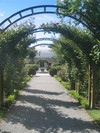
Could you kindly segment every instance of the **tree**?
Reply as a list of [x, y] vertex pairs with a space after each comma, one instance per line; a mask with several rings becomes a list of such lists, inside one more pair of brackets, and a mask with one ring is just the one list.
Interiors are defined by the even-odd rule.
[[62, 10], [60, 11], [64, 14], [63, 17], [68, 16], [72, 16], [72, 19], [73, 17], [76, 21], [78, 23], [76, 24], [81, 23], [89, 29], [95, 37], [96, 39], [100, 40], [100, 0], [63, 0], [63, 2], [60, 1], [62, 0], [57, 0], [57, 5], [59, 5], [64, 7], [68, 10]]
[[37, 50], [36, 52], [35, 48], [30, 48], [28, 51], [28, 59], [31, 61], [29, 62], [33, 64], [34, 62], [34, 57], [36, 56]]

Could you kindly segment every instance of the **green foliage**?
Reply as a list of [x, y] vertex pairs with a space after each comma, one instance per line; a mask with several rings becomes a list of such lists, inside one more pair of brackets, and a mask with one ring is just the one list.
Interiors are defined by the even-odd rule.
[[29, 70], [28, 75], [35, 75], [36, 73], [36, 69], [34, 67], [30, 67]]
[[4, 117], [6, 113], [6, 110], [0, 110], [0, 119], [1, 121]]
[[28, 50], [28, 57], [29, 63], [32, 63], [30, 64], [34, 63], [34, 57], [36, 56], [37, 50], [36, 52], [35, 48], [32, 48]]
[[68, 91], [74, 98], [78, 100], [82, 107], [86, 109], [88, 108], [88, 102], [81, 96], [74, 90], [75, 91], [71, 90], [68, 90]]
[[62, 80], [65, 81], [68, 79], [68, 74], [67, 76], [66, 70], [62, 69], [63, 70], [59, 70], [57, 74], [60, 78], [61, 77]]
[[62, 78], [56, 75], [54, 76], [65, 88], [69, 89], [69, 83], [67, 82], [62, 81]]
[[52, 76], [57, 75], [57, 72], [62, 69], [60, 68], [63, 66], [58, 65], [60, 66], [56, 65], [52, 65], [54, 66], [51, 66], [49, 70], [49, 74]]
[[50, 71], [48, 70], [52, 67], [51, 66], [47, 66], [47, 71]]
[[9, 95], [7, 99], [8, 102], [10, 103], [14, 102], [15, 96], [16, 95]]
[[5, 107], [7, 107], [11, 106], [15, 99], [16, 95], [14, 94], [11, 95], [10, 94], [4, 104]]
[[65, 17], [63, 16], [69, 16], [73, 18], [75, 21], [76, 19], [76, 25], [80, 24], [80, 23], [87, 27], [94, 35], [96, 39], [100, 40], [100, 29], [99, 31], [100, 27], [100, 1], [98, 0], [63, 0], [63, 2], [62, 2], [59, 0], [57, 0], [58, 4], [59, 5], [65, 7], [67, 10], [62, 9], [61, 12], [64, 14], [61, 16]]
[[57, 69], [54, 67], [53, 67], [49, 69], [49, 74], [52, 76], [57, 75]]
[[35, 75], [37, 70], [38, 70], [38, 68], [37, 64], [26, 64], [25, 68], [29, 76], [31, 75]]
[[23, 91], [19, 89], [14, 89], [14, 93], [15, 97], [20, 93]]
[[23, 88], [23, 86], [24, 86], [22, 82], [24, 81], [27, 74], [24, 69], [24, 60], [26, 57], [28, 53], [28, 49], [27, 49], [30, 44], [35, 41], [34, 37], [29, 36], [29, 34], [33, 34], [30, 32], [34, 29], [31, 26], [27, 25], [20, 25], [19, 27], [13, 28], [8, 30], [1, 34], [0, 35], [0, 68], [0, 74], [2, 69], [3, 74], [2, 79], [0, 79], [3, 83], [2, 82], [3, 86], [1, 87], [0, 88], [0, 92], [3, 92], [2, 94], [0, 93], [0, 108], [2, 104], [3, 106], [3, 97], [4, 97], [3, 95], [1, 100], [1, 95], [5, 94], [6, 97], [14, 93], [14, 88], [16, 89]]
[[26, 80], [27, 81], [29, 81], [33, 75], [31, 75], [27, 77]]
[[67, 82], [61, 81], [61, 84], [67, 89], [69, 89], [69, 83]]
[[60, 82], [62, 81], [61, 77], [59, 77], [56, 75], [53, 76]]
[[22, 83], [21, 87], [22, 86], [23, 89], [27, 84], [27, 81], [26, 83], [27, 79], [26, 77], [26, 81], [22, 81], [21, 85]]
[[92, 55], [93, 60], [93, 62], [94, 60], [96, 64], [100, 65], [100, 40], [97, 45], [94, 46], [90, 54], [91, 57]]

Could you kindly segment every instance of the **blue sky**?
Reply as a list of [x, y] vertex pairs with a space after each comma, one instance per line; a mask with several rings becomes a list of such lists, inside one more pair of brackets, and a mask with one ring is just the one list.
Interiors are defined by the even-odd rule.
[[20, 10], [30, 7], [40, 5], [55, 5], [56, 4], [56, 0], [0, 0], [0, 22], [6, 18], [7, 17], [11, 15]]
[[[0, 0], [0, 22], [1, 22], [8, 17], [17, 12], [23, 9], [28, 8], [33, 6], [42, 5], [56, 5], [56, 0]], [[43, 23], [52, 22], [50, 21], [55, 22], [59, 22], [59, 20], [55, 14], [41, 14], [40, 15], [36, 15], [32, 16], [36, 19], [34, 19], [34, 24], [38, 26], [37, 27]], [[37, 39], [39, 36], [40, 38], [43, 37], [41, 38], [46, 37], [50, 37], [53, 35], [47, 34], [44, 35], [43, 33], [37, 33], [36, 35]], [[47, 41], [46, 42], [47, 44]]]
[[[44, 5], [56, 5], [56, 0], [0, 0], [0, 22], [1, 22], [6, 19], [6, 18], [19, 11], [23, 9], [28, 8], [33, 6]], [[34, 19], [34, 24], [38, 26], [37, 27], [43, 23], [52, 22], [58, 22], [60, 21], [55, 14], [41, 14], [40, 15], [36, 15], [32, 16], [36, 19]], [[51, 34], [45, 34], [45, 36], [43, 32], [41, 32], [36, 34], [36, 38], [50, 37], [54, 36]], [[43, 42], [38, 42], [41, 43], [52, 43], [48, 41], [41, 41]]]

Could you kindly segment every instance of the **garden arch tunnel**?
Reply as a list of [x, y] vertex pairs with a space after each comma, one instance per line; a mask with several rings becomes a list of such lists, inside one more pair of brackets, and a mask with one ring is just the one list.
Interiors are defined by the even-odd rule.
[[[68, 9], [65, 8], [60, 6], [52, 5], [39, 5], [41, 6], [36, 6], [27, 8], [17, 12], [6, 19], [2, 22], [0, 24], [0, 29], [1, 33], [5, 31], [6, 30], [16, 22], [21, 20], [22, 19], [23, 19], [30, 16], [35, 15], [41, 14], [48, 13], [59, 15], [60, 15], [60, 14], [65, 16], [68, 17], [69, 17], [81, 23], [85, 26], [88, 27], [86, 24], [79, 19], [75, 17], [72, 15], [64, 14], [60, 12], [61, 9], [66, 10]], [[40, 9], [40, 11], [37, 10]]]
[[[24, 9], [17, 12], [13, 14], [9, 17], [4, 20], [4, 21], [0, 23], [0, 31], [1, 33], [5, 31], [6, 30], [16, 22], [21, 20], [22, 19], [23, 19], [30, 16], [35, 15], [41, 14], [48, 13], [59, 15], [63, 15], [67, 17], [69, 17], [81, 23], [85, 26], [87, 27], [88, 26], [84, 23], [79, 20], [81, 19], [78, 19], [75, 17], [71, 15], [61, 13], [60, 10], [62, 9], [66, 11], [67, 11], [67, 8], [61, 6], [53, 5], [38, 5], [40, 6], [35, 6]], [[44, 28], [37, 28], [33, 30], [33, 33], [38, 32], [45, 31], [46, 27]], [[49, 31], [50, 31], [48, 28], [46, 29]], [[39, 8], [40, 10], [40, 11], [38, 10]], [[4, 25], [4, 29], [3, 27]], [[51, 28], [52, 30], [52, 27]]]
[[[36, 42], [43, 40], [47, 40], [52, 41], [59, 43], [59, 44], [61, 47], [62, 48], [63, 48], [67, 50], [69, 54], [69, 56], [70, 54], [75, 61], [76, 59], [76, 55], [74, 55], [73, 56], [72, 51], [76, 49], [76, 47], [72, 45], [70, 45], [66, 43], [66, 45], [67, 46], [63, 46], [65, 45], [65, 43], [61, 42], [61, 41], [54, 38], [38, 38], [37, 37]], [[51, 47], [49, 48], [56, 47], [58, 50], [58, 47], [52, 43], [41, 43], [37, 44], [33, 44], [33, 46], [29, 48], [34, 48], [38, 46], [45, 45], [47, 45]], [[65, 57], [67, 58], [65, 59], [69, 61], [69, 57]], [[60, 51], [62, 50], [60, 49], [59, 49]], [[70, 50], [71, 50], [71, 51], [70, 52]], [[65, 48], [65, 47], [66, 47], [66, 48]]]
[[[79, 19], [71, 15], [61, 13], [60, 11], [61, 9], [66, 10], [67, 10], [65, 7], [53, 5], [38, 5], [40, 6], [35, 6], [24, 9], [17, 12], [13, 14], [9, 17], [5, 19], [5, 20], [0, 23], [0, 28], [2, 33], [4, 31], [16, 22], [27, 17], [34, 15], [48, 13], [60, 15], [60, 14], [65, 16], [68, 17], [69, 17], [81, 23], [85, 26], [87, 27], [87, 25]], [[40, 11], [37, 10], [40, 9]], [[4, 29], [3, 27], [4, 25]]]

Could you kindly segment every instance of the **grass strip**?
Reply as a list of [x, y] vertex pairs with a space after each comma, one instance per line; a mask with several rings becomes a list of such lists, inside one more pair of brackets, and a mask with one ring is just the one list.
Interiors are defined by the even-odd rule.
[[92, 110], [86, 110], [89, 116], [91, 116], [91, 117], [95, 123], [96, 122], [100, 127], [100, 110], [94, 109]]

